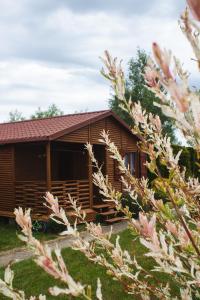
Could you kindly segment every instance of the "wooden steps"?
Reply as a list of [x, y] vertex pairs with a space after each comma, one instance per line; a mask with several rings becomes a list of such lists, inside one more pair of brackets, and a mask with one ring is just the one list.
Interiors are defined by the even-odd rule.
[[98, 205], [93, 205], [93, 208], [96, 210], [105, 209], [103, 208], [108, 208], [111, 206], [108, 204], [100, 204]]
[[[83, 210], [86, 214], [86, 221], [91, 222], [92, 220], [93, 222], [96, 216], [96, 211], [92, 209], [90, 209], [86, 208], [88, 209], [83, 209], [82, 208], [81, 213], [83, 213]], [[76, 221], [74, 220], [78, 217], [75, 216], [75, 212], [73, 211], [69, 211], [65, 214], [67, 214], [67, 218], [68, 216], [70, 220], [70, 223]], [[80, 223], [79, 219], [78, 222], [79, 223]]]
[[110, 210], [104, 212], [98, 213], [103, 216], [108, 216], [117, 214], [118, 212], [115, 210], [110, 209]]
[[128, 219], [125, 217], [115, 217], [113, 218], [108, 219], [107, 218], [106, 223], [111, 224], [118, 222], [125, 221]]
[[125, 217], [120, 215], [121, 213], [116, 210], [115, 205], [114, 203], [108, 203], [110, 202], [106, 203], [105, 203], [94, 205], [93, 208], [96, 212], [101, 218], [101, 219], [100, 223], [102, 221], [108, 224], [112, 224], [116, 222], [125, 221], [126, 218]]

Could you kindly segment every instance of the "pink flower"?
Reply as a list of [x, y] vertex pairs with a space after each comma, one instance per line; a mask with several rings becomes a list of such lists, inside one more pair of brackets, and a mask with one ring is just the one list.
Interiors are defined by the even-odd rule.
[[176, 237], [178, 237], [178, 233], [177, 226], [173, 223], [171, 221], [167, 221], [166, 226], [165, 224], [166, 229]]
[[60, 211], [58, 201], [58, 199], [53, 196], [50, 192], [47, 192], [45, 198], [45, 199], [50, 206], [51, 210], [53, 211], [55, 215], [59, 215]]
[[170, 70], [169, 66], [170, 60], [170, 53], [166, 51], [167, 50], [162, 51], [158, 44], [154, 42], [152, 46], [153, 53], [156, 61], [159, 66], [162, 70], [164, 74], [167, 79], [173, 79], [173, 77]]
[[55, 278], [59, 278], [59, 274], [55, 266], [54, 261], [50, 258], [46, 256], [41, 256], [39, 257], [35, 260], [38, 265], [44, 269], [47, 273], [51, 275]]
[[150, 123], [154, 125], [159, 132], [161, 131], [162, 127], [162, 126], [159, 116], [155, 115], [157, 116], [155, 116], [151, 114], [150, 113], [149, 118]]
[[200, 21], [200, 4], [199, 0], [187, 0], [188, 5], [193, 16], [196, 20]]
[[158, 83], [157, 84], [158, 80], [158, 75], [156, 70], [152, 69], [148, 66], [145, 69], [144, 80], [145, 78], [146, 84], [150, 87], [157, 87]]
[[145, 117], [142, 110], [141, 103], [139, 102], [137, 103], [135, 103], [133, 112], [134, 114], [134, 116], [135, 122], [140, 123], [144, 123], [145, 121]]
[[99, 223], [98, 225], [97, 225], [93, 223], [89, 224], [89, 229], [92, 235], [95, 236], [100, 237], [104, 236], [102, 228]]
[[156, 215], [154, 214], [150, 220], [151, 221], [148, 221], [147, 216], [143, 213], [140, 212], [139, 215], [139, 220], [134, 220], [133, 218], [132, 222], [137, 231], [142, 235], [142, 236], [151, 238], [155, 233], [156, 229], [155, 230], [156, 219]]
[[167, 221], [167, 223], [165, 225], [166, 229], [175, 237], [179, 240], [180, 244], [184, 247], [190, 244], [190, 240], [184, 228], [180, 227], [180, 225], [177, 225], [171, 222], [172, 221]]
[[30, 209], [25, 210], [25, 212], [23, 212], [23, 210], [20, 206], [19, 208], [14, 210], [14, 213], [16, 217], [16, 221], [21, 228], [23, 233], [28, 236], [32, 234], [32, 223], [30, 215]]
[[169, 84], [168, 89], [170, 93], [172, 98], [175, 102], [177, 106], [181, 113], [182, 111], [183, 113], [188, 111], [189, 105], [187, 98], [187, 92], [185, 91], [180, 86], [179, 87], [175, 81], [171, 81]]

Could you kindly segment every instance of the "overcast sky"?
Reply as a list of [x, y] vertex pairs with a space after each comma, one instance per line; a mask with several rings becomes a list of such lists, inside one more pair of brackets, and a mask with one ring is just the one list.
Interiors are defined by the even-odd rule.
[[27, 117], [39, 106], [44, 110], [53, 102], [66, 113], [88, 110], [88, 111], [104, 109], [108, 108], [108, 102], [110, 91], [108, 83], [98, 74], [101, 67], [99, 57], [106, 48], [115, 56], [123, 59], [125, 67], [132, 56], [134, 57], [138, 46], [150, 53], [152, 41], [156, 41], [167, 48], [171, 48], [176, 55], [183, 61], [193, 74], [193, 81], [195, 82], [196, 73], [194, 63], [190, 61], [192, 54], [189, 46], [182, 34], [178, 26], [177, 20], [185, 5], [185, 1], [181, 0], [122, 0], [0, 0], [0, 97], [1, 101], [0, 112], [0, 121], [8, 120], [9, 111], [17, 109]]

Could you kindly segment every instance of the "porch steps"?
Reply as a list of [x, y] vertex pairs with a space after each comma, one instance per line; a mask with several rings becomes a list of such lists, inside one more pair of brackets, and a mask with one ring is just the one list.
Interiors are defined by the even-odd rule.
[[93, 209], [97, 211], [97, 212], [101, 212], [106, 209], [109, 209], [110, 207], [110, 205], [108, 204], [99, 204], [97, 205], [93, 205]]
[[116, 217], [114, 218], [108, 219], [107, 218], [106, 223], [111, 224], [118, 222], [124, 221], [128, 219], [125, 217]]
[[93, 209], [95, 209], [97, 214], [102, 217], [103, 222], [108, 223], [106, 224], [111, 224], [122, 221], [125, 221], [126, 219], [125, 217], [120, 215], [121, 213], [116, 210], [114, 204], [109, 203], [107, 204], [98, 204], [93, 206]]
[[110, 210], [99, 213], [101, 215], [107, 217], [105, 216], [109, 216], [114, 215], [118, 213], [116, 210], [110, 209]]
[[[92, 209], [88, 208], [84, 209], [82, 209], [81, 212], [82, 214], [84, 210], [85, 214], [86, 212], [86, 220], [89, 222], [94, 220], [96, 216], [96, 211]], [[70, 223], [76, 221], [74, 220], [78, 217], [75, 216], [75, 212], [73, 211], [68, 211], [66, 214], [68, 215], [66, 216], [70, 218]], [[77, 223], [81, 223], [81, 221], [79, 220], [77, 220]]]

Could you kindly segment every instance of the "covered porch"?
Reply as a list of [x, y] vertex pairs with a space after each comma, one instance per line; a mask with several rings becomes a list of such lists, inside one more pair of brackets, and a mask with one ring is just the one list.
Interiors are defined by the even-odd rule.
[[[30, 207], [34, 216], [42, 219], [47, 218], [49, 214], [48, 210], [43, 204], [46, 191], [50, 191], [53, 195], [57, 197], [61, 206], [67, 211], [71, 210], [68, 194], [69, 194], [78, 201], [78, 206], [80, 206], [86, 210], [92, 209], [94, 204], [98, 204], [101, 200], [97, 189], [93, 187], [92, 178], [92, 166], [87, 151], [86, 151], [83, 143], [76, 143], [52, 141], [54, 142], [40, 143], [26, 143], [15, 145], [15, 207], [20, 206], [26, 208]], [[105, 147], [101, 145], [94, 145], [95, 154], [100, 163], [105, 166]]]

